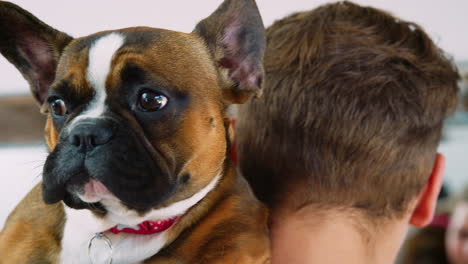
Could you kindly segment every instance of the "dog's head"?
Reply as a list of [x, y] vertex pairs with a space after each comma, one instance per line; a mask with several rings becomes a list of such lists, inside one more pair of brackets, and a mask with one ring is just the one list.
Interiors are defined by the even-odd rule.
[[262, 60], [265, 43], [263, 24], [254, 0], [226, 0], [212, 15], [200, 22], [190, 34], [152, 28], [140, 27], [101, 32], [85, 37], [75, 39], [50, 27], [19, 7], [7, 2], [0, 2], [0, 52], [17, 67], [30, 84], [32, 93], [48, 116], [46, 127], [46, 139], [50, 152], [43, 170], [43, 198], [46, 203], [64, 202], [72, 208], [95, 208], [109, 210], [102, 201], [118, 202], [127, 209], [142, 211], [167, 206], [192, 196], [222, 174], [229, 146], [225, 111], [228, 104], [241, 103], [261, 89], [263, 75]]

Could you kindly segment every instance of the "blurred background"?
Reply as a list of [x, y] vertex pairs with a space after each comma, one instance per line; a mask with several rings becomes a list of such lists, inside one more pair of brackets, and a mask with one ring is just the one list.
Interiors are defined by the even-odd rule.
[[[354, 2], [383, 9], [403, 19], [418, 23], [429, 33], [438, 45], [454, 58], [465, 79], [459, 83], [463, 93], [458, 112], [447, 123], [440, 149], [447, 157], [447, 164], [445, 190], [450, 195], [459, 193], [468, 182], [468, 33], [466, 26], [468, 22], [468, 0], [437, 1], [419, 0], [408, 1], [404, 0], [363, 0]], [[40, 180], [42, 168], [47, 153], [42, 137], [44, 118], [38, 111], [38, 107], [29, 95], [28, 85], [14, 67], [0, 55], [0, 172], [2, 179], [0, 186], [0, 230], [9, 213], [24, 195]], [[186, 32], [190, 32], [198, 21], [209, 15], [222, 1], [218, 0], [204, 1], [173, 0], [169, 1], [137, 1], [109, 0], [93, 1], [89, 0], [75, 1], [45, 0], [38, 1], [14, 0], [13, 2], [23, 7], [50, 25], [75, 37], [87, 35], [97, 31], [142, 25], [169, 29]], [[257, 0], [266, 27], [276, 20], [296, 11], [308, 10], [330, 1], [296, 0], [281, 1]]]

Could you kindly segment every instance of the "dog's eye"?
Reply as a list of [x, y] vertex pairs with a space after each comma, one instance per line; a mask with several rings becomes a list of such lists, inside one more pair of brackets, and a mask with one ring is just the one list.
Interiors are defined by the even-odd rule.
[[149, 91], [144, 91], [146, 92], [141, 93], [139, 99], [139, 104], [140, 108], [144, 111], [155, 111], [160, 110], [165, 107], [168, 101], [167, 97], [157, 93]]
[[62, 99], [56, 98], [58, 99], [54, 99], [50, 104], [50, 108], [51, 112], [54, 116], [62, 116], [66, 114], [67, 112], [67, 108], [64, 101]]

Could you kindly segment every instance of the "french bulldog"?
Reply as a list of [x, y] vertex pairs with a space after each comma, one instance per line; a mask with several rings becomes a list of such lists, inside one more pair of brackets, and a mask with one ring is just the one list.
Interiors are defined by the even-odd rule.
[[263, 73], [262, 61], [265, 46], [264, 27], [255, 0], [225, 0], [214, 13], [197, 24], [191, 34], [146, 27], [137, 27], [99, 32], [86, 37], [74, 38], [49, 26], [28, 12], [11, 3], [0, 1], [0, 51], [22, 74], [29, 83], [33, 95], [46, 115], [45, 139], [50, 152], [43, 167], [42, 182], [25, 197], [10, 215], [0, 235], [0, 263], [269, 263], [270, 258], [266, 208], [257, 201], [244, 179], [239, 175], [229, 158], [231, 133], [227, 111], [228, 105], [242, 103], [261, 92]]

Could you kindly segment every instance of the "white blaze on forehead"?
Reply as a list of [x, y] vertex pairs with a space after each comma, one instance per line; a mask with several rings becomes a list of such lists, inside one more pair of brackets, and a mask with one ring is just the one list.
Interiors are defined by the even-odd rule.
[[105, 112], [106, 86], [106, 81], [111, 70], [111, 63], [115, 53], [116, 53], [123, 44], [125, 40], [124, 36], [118, 33], [111, 33], [97, 39], [92, 45], [89, 50], [88, 58], [87, 78], [88, 82], [94, 90], [95, 94], [88, 107], [78, 116], [73, 120], [69, 127], [71, 129], [78, 121], [90, 118], [98, 118]]

